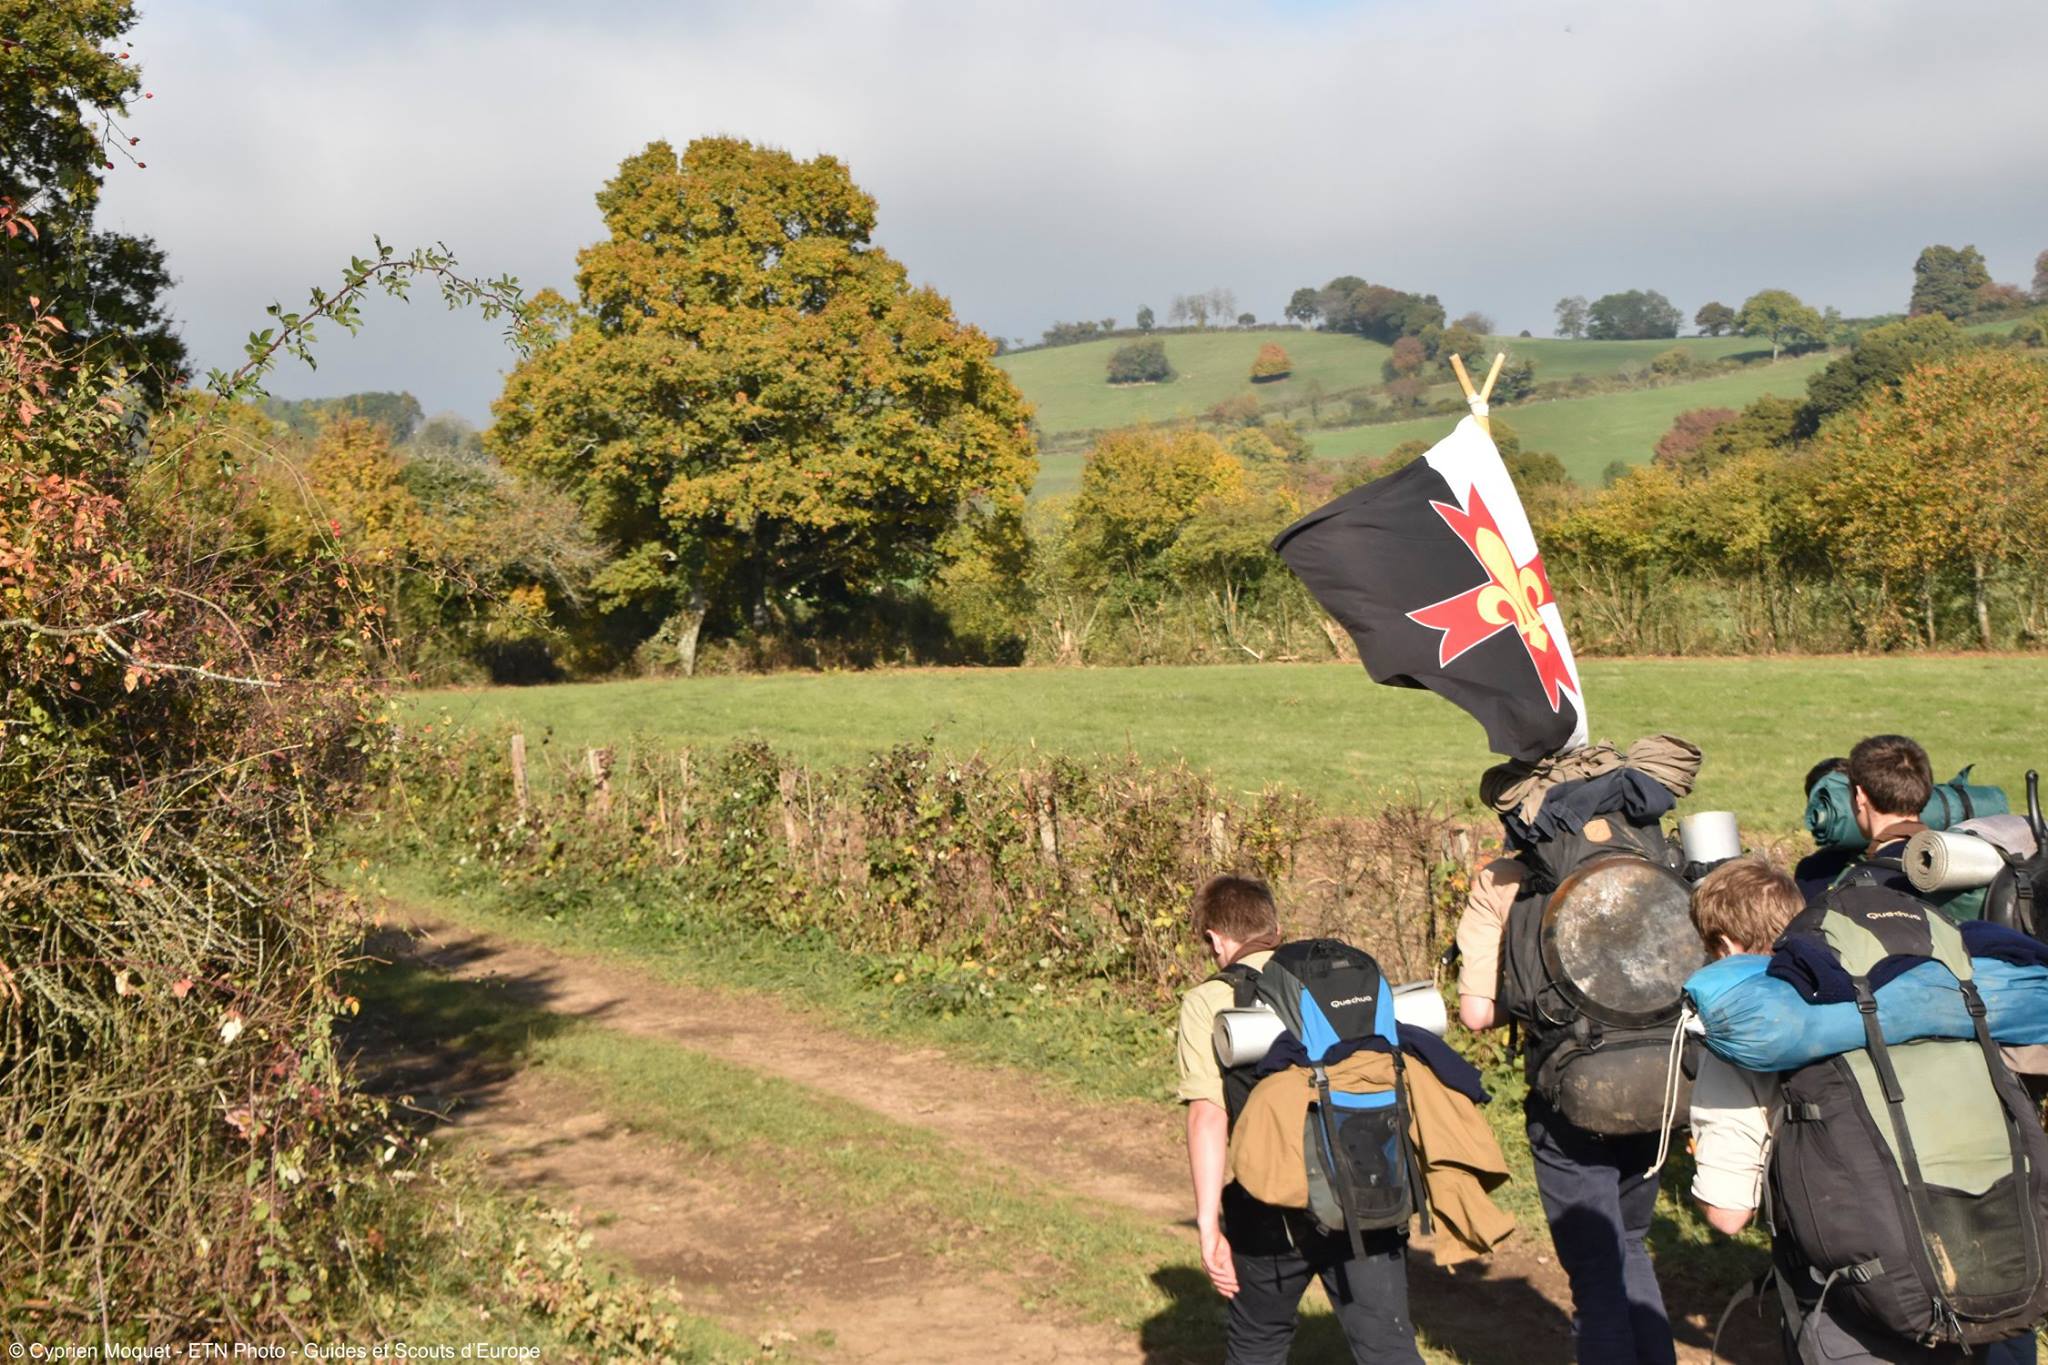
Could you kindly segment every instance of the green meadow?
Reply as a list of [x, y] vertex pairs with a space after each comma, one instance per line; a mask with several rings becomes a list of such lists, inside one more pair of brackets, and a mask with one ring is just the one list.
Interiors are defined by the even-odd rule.
[[[1826, 364], [1828, 356], [1816, 353], [1687, 383], [1578, 398], [1543, 401], [1499, 409], [1528, 449], [1555, 453], [1575, 480], [1596, 485], [1611, 462], [1640, 463], [1650, 459], [1656, 443], [1679, 413], [1698, 407], [1740, 408], [1764, 395], [1800, 396], [1809, 377]], [[1454, 424], [1453, 417], [1434, 416], [1398, 422], [1311, 433], [1314, 455], [1325, 460], [1345, 460], [1361, 455], [1382, 455], [1405, 440], [1439, 440]], [[1632, 345], [1637, 343], [1558, 343], [1562, 345]]]
[[[1198, 416], [1220, 401], [1253, 390], [1268, 404], [1301, 401], [1311, 380], [1328, 392], [1379, 384], [1389, 347], [1348, 335], [1306, 331], [1220, 331], [1160, 335], [1177, 378], [1165, 384], [1111, 386], [1105, 378], [1110, 353], [1131, 341], [1130, 337], [1020, 352], [997, 359], [1035, 407], [1039, 430], [1046, 436]], [[1253, 386], [1248, 373], [1260, 345], [1275, 341], [1286, 349], [1295, 367], [1288, 378]]]
[[[564, 757], [587, 746], [677, 748], [757, 738], [819, 765], [854, 764], [889, 746], [930, 738], [946, 753], [984, 752], [999, 762], [1026, 764], [1052, 754], [1134, 754], [1151, 764], [1184, 760], [1238, 790], [1285, 783], [1337, 809], [1360, 809], [1413, 794], [1465, 802], [1491, 758], [1475, 721], [1428, 693], [1374, 686], [1357, 665], [1333, 663], [1228, 667], [924, 670], [650, 680], [415, 694], [407, 700], [409, 722], [523, 730], [536, 751]], [[1732, 808], [1750, 828], [1786, 832], [1799, 823], [1801, 777], [1814, 760], [1842, 753], [1869, 732], [1902, 731], [1922, 739], [1944, 777], [1967, 762], [2017, 796], [2025, 768], [2048, 757], [2034, 737], [2048, 733], [2048, 664], [2027, 657], [1967, 656], [1594, 660], [1583, 665], [1594, 737], [1622, 742], [1663, 729], [1700, 743], [1708, 756], [1691, 809]]]

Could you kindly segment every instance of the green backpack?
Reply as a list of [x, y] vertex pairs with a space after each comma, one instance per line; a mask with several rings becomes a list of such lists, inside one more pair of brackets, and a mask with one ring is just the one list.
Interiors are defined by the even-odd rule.
[[[1770, 1166], [1770, 1209], [1781, 1277], [1808, 1277], [1807, 1299], [1848, 1304], [1859, 1318], [1902, 1338], [1931, 1345], [1976, 1345], [2007, 1338], [2048, 1317], [2048, 1134], [1991, 1038], [1961, 933], [1939, 912], [1897, 889], [1865, 884], [1839, 887], [1794, 920], [1778, 943], [1777, 957], [1839, 967], [1865, 1021], [1866, 1047], [1783, 1073], [1784, 1112]], [[1974, 1039], [1929, 1039], [1891, 1047], [1883, 1039], [1872, 975], [1889, 958], [1938, 960], [1954, 977], [1977, 1029]], [[1798, 1308], [1786, 1294], [1787, 1321], [1799, 1324]]]

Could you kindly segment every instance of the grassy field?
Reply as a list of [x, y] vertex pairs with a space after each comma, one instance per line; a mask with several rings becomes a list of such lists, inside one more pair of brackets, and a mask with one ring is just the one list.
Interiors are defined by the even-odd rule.
[[[1680, 412], [1699, 407], [1739, 408], [1764, 395], [1800, 396], [1809, 377], [1827, 362], [1825, 354], [1795, 358], [1681, 385], [1535, 403], [1500, 410], [1528, 448], [1555, 453], [1575, 480], [1596, 484], [1611, 462], [1639, 463], [1650, 459], [1656, 443]], [[1401, 422], [1312, 433], [1313, 450], [1319, 459], [1340, 460], [1363, 454], [1380, 455], [1409, 439], [1437, 440], [1455, 425], [1451, 418], [1434, 416]]]
[[[845, 765], [889, 746], [930, 736], [948, 752], [984, 751], [1005, 762], [1024, 762], [1031, 752], [1104, 754], [1128, 750], [1152, 763], [1184, 759], [1238, 790], [1286, 783], [1339, 808], [1363, 808], [1402, 794], [1467, 800], [1490, 758], [1477, 723], [1430, 694], [1373, 686], [1355, 664], [1119, 669], [929, 670], [639, 681], [416, 694], [407, 703], [412, 721], [523, 728], [531, 744], [675, 747], [757, 737], [813, 762]], [[1799, 780], [1809, 765], [1876, 731], [1904, 731], [1922, 739], [1943, 778], [1967, 762], [2017, 795], [2026, 765], [2042, 761], [2032, 737], [2048, 731], [2048, 664], [2032, 657], [1951, 657], [1590, 661], [1584, 668], [1595, 735], [1622, 742], [1663, 729], [1700, 743], [1708, 758], [1691, 809], [1731, 808], [1753, 829], [1788, 832], [1799, 822]]]
[[[1380, 366], [1390, 351], [1386, 346], [1347, 335], [1311, 332], [1218, 331], [1205, 334], [1177, 334], [1160, 337], [1178, 377], [1167, 384], [1115, 386], [1106, 383], [1106, 364], [1111, 353], [1130, 339], [1105, 340], [1007, 355], [998, 359], [1036, 409], [1040, 431], [1048, 436], [1197, 415], [1225, 399], [1253, 390], [1268, 404], [1299, 399], [1312, 379], [1331, 392], [1381, 383]], [[1295, 365], [1289, 378], [1255, 386], [1249, 382], [1249, 369], [1260, 346], [1268, 342], [1281, 343]]]
[[[1270, 405], [1300, 401], [1311, 379], [1328, 392], [1380, 385], [1387, 346], [1349, 336], [1317, 332], [1262, 332], [1221, 330], [1205, 334], [1176, 334], [1162, 337], [1179, 378], [1164, 385], [1110, 386], [1104, 376], [1110, 353], [1129, 339], [1114, 339], [1018, 353], [998, 359], [1036, 408], [1040, 432], [1049, 436], [1199, 415], [1219, 401], [1252, 390]], [[1612, 376], [1631, 366], [1642, 366], [1667, 349], [1682, 349], [1702, 363], [1759, 351], [1758, 341], [1737, 337], [1601, 342], [1538, 338], [1495, 337], [1493, 345], [1534, 362], [1540, 380]], [[1274, 340], [1286, 348], [1296, 367], [1288, 379], [1252, 386], [1247, 373], [1260, 344]]]
[[1533, 362], [1539, 382], [1566, 379], [1581, 375], [1596, 377], [1612, 376], [1631, 366], [1646, 366], [1655, 357], [1674, 348], [1682, 351], [1701, 364], [1737, 356], [1768, 356], [1769, 347], [1753, 338], [1735, 336], [1712, 338], [1699, 337], [1620, 341], [1598, 341], [1500, 336], [1489, 338], [1492, 346]]

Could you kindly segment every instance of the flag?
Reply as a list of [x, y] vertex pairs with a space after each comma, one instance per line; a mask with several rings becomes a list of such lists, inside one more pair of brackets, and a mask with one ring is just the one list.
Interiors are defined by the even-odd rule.
[[1493, 751], [1526, 761], [1586, 743], [1587, 725], [1580, 681], [1534, 535], [1512, 481], [1488, 434], [1469, 416], [1445, 439], [1405, 467], [1343, 495], [1282, 531], [1272, 545], [1328, 612], [1348, 630], [1372, 679], [1386, 685], [1427, 688], [1459, 705], [1481, 722]]

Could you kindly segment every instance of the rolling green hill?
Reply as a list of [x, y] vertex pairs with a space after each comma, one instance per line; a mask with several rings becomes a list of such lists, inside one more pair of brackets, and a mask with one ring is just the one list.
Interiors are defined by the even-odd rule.
[[[1701, 407], [1740, 408], [1766, 393], [1794, 397], [1803, 394], [1808, 377], [1824, 365], [1829, 357], [1819, 354], [1785, 360], [1685, 384], [1529, 404], [1499, 409], [1529, 449], [1553, 452], [1580, 483], [1597, 483], [1611, 462], [1639, 463], [1650, 459], [1656, 442], [1679, 412]], [[1439, 440], [1456, 423], [1453, 417], [1435, 416], [1406, 421], [1317, 432], [1310, 437], [1317, 458], [1340, 461], [1362, 454], [1378, 455], [1409, 439]], [[1558, 345], [1631, 345], [1639, 343], [1554, 343]], [[1041, 471], [1041, 486], [1052, 471]]]
[[1379, 384], [1388, 347], [1352, 336], [1318, 332], [1214, 330], [1161, 336], [1178, 377], [1168, 384], [1113, 386], [1105, 381], [1109, 355], [1129, 337], [1024, 352], [997, 358], [1035, 407], [1040, 430], [1046, 437], [1199, 415], [1220, 401], [1254, 389], [1248, 377], [1258, 347], [1272, 340], [1285, 347], [1295, 367], [1289, 378], [1255, 386], [1266, 403], [1300, 401], [1310, 380], [1318, 381], [1326, 392]]

